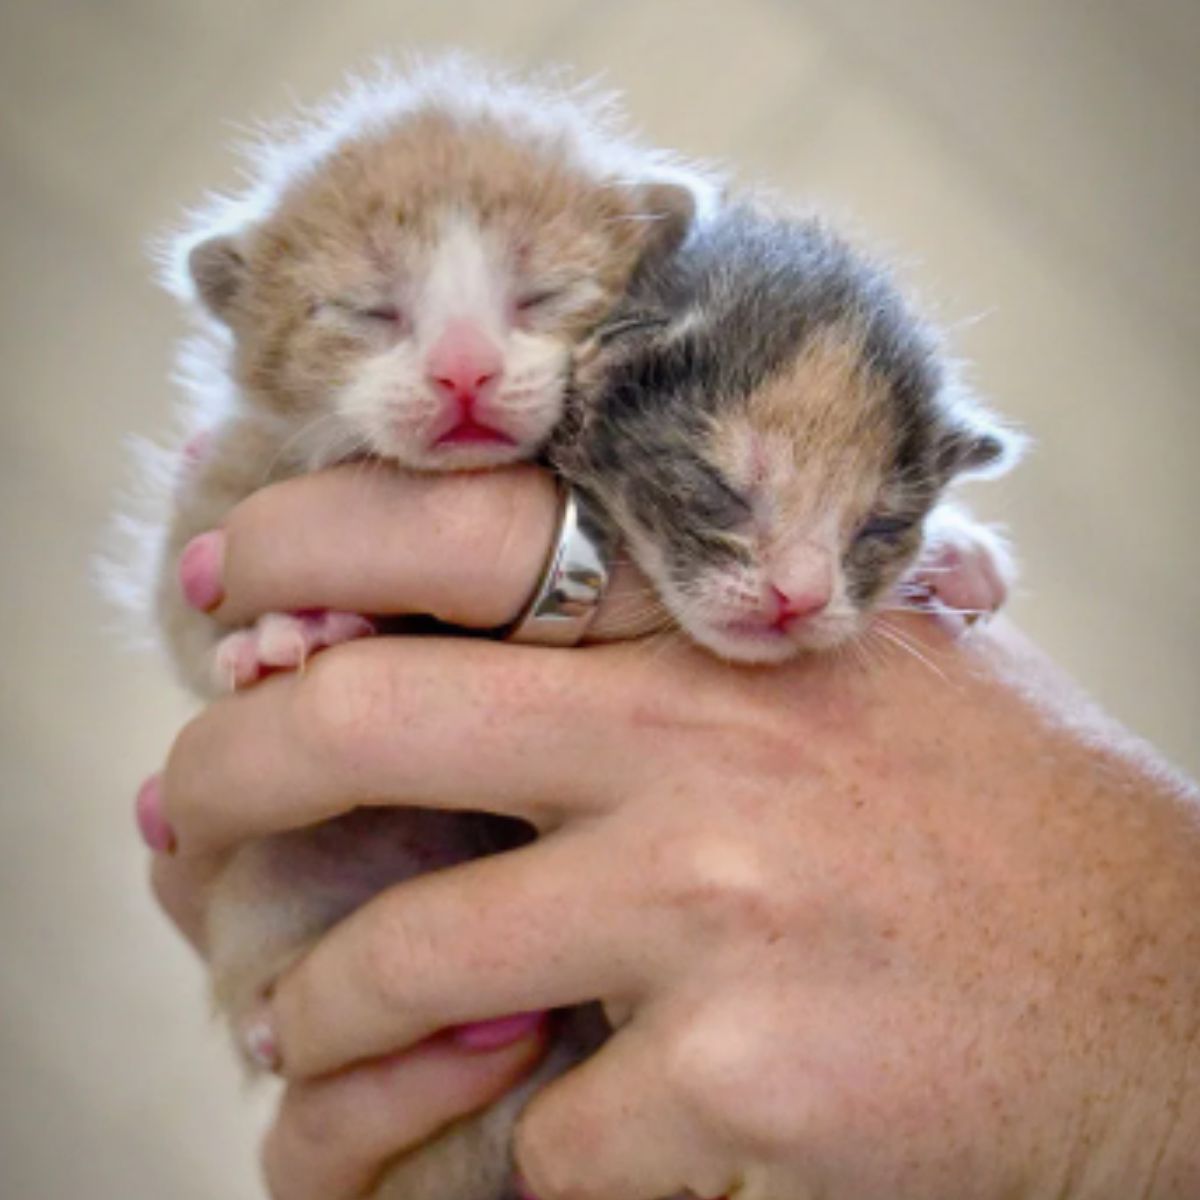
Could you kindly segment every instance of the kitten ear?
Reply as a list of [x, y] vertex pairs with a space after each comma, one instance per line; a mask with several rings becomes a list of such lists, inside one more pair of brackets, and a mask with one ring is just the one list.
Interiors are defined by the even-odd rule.
[[223, 235], [210, 238], [196, 245], [188, 255], [188, 270], [196, 287], [199, 298], [211, 314], [228, 324], [231, 310], [246, 281], [247, 267], [234, 236]]
[[649, 336], [670, 325], [669, 319], [650, 311], [632, 310], [620, 310], [594, 329], [575, 347], [572, 358], [574, 379], [585, 384], [606, 368], [612, 357], [626, 342]]
[[992, 478], [1005, 473], [1018, 462], [1027, 445], [1027, 437], [1007, 427], [976, 403], [960, 396], [955, 396], [938, 438], [937, 468], [947, 481], [956, 477]]
[[640, 185], [636, 190], [636, 206], [645, 220], [646, 230], [642, 251], [643, 258], [669, 255], [685, 240], [695, 221], [697, 212], [696, 199], [692, 189], [680, 184], [662, 181]]

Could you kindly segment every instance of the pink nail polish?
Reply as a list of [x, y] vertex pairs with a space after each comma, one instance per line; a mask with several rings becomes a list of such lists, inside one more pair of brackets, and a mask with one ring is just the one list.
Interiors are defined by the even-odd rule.
[[543, 1010], [514, 1014], [499, 1018], [455, 1027], [451, 1034], [456, 1044], [467, 1050], [484, 1052], [505, 1047], [523, 1039], [539, 1029], [547, 1019], [547, 1013]]
[[222, 582], [221, 578], [224, 554], [225, 534], [220, 530], [211, 530], [192, 539], [183, 550], [178, 565], [178, 577], [181, 589], [188, 604], [201, 611], [208, 611], [217, 606], [223, 598]]
[[162, 806], [160, 776], [156, 774], [149, 777], [138, 791], [135, 803], [135, 815], [140, 834], [148, 847], [157, 853], [172, 854], [176, 848], [176, 839], [173, 831], [163, 815]]

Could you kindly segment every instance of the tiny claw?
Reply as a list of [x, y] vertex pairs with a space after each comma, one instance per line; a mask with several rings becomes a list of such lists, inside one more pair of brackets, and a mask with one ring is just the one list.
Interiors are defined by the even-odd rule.
[[377, 630], [370, 620], [358, 614], [319, 610], [295, 613], [269, 613], [259, 617], [252, 627], [227, 635], [218, 647], [216, 663], [219, 681], [226, 682], [231, 691], [255, 682], [266, 674], [281, 670], [305, 671], [309, 660], [317, 651], [374, 634]]
[[935, 595], [934, 589], [928, 584], [918, 581], [913, 581], [905, 586], [904, 591], [905, 597], [918, 604], [928, 605], [933, 602]]
[[264, 1004], [252, 1013], [240, 1026], [240, 1040], [242, 1048], [248, 1060], [263, 1071], [277, 1073], [281, 1065], [281, 1057], [277, 1039]]

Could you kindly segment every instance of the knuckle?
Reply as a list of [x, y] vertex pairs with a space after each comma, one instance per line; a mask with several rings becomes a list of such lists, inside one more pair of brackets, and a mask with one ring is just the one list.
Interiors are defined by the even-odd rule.
[[601, 1195], [588, 1185], [588, 1169], [580, 1164], [594, 1164], [604, 1151], [603, 1140], [585, 1113], [572, 1110], [568, 1117], [561, 1112], [561, 1097], [535, 1096], [518, 1119], [513, 1136], [514, 1157], [522, 1177], [537, 1200], [601, 1200]]
[[679, 1021], [673, 1030], [662, 1038], [660, 1052], [660, 1067], [662, 1082], [671, 1094], [680, 1098], [689, 1108], [703, 1110], [706, 1106], [706, 1087], [714, 1078], [726, 1074], [713, 1066], [721, 1050], [719, 1033], [707, 1019], [694, 1014], [689, 1019]]
[[725, 1019], [715, 1013], [705, 1013], [684, 1021], [664, 1041], [662, 1049], [662, 1077], [671, 1094], [677, 1096], [704, 1129], [723, 1131], [741, 1142], [754, 1126], [754, 1114], [761, 1106], [759, 1098], [764, 1089], [758, 1031], [742, 1019]]
[[682, 1021], [663, 1041], [661, 1070], [665, 1086], [677, 1097], [700, 1129], [708, 1130], [712, 1144], [736, 1145], [766, 1159], [801, 1144], [811, 1134], [811, 1094], [789, 1046], [782, 1046], [772, 1031], [781, 1028], [778, 1019], [753, 1019], [769, 1015], [739, 1007], [714, 1005]]
[[786, 914], [770, 856], [761, 847], [743, 839], [729, 837], [727, 830], [695, 830], [674, 839], [664, 855], [664, 869], [660, 877], [661, 901], [691, 924], [741, 936], [774, 936], [785, 924]]

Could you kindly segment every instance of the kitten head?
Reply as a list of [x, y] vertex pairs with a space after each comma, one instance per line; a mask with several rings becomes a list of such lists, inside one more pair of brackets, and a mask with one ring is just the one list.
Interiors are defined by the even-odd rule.
[[572, 401], [572, 420], [555, 447], [556, 458], [614, 515], [633, 557], [653, 581], [674, 618], [696, 641], [729, 660], [775, 662], [801, 651], [831, 648], [856, 635], [920, 552], [923, 521], [951, 480], [966, 474], [994, 473], [1010, 463], [1018, 444], [1012, 435], [951, 388], [931, 336], [903, 306], [886, 279], [817, 226], [742, 217], [742, 228], [716, 228], [683, 255], [675, 276], [644, 289], [582, 351]]
[[376, 111], [295, 171], [265, 210], [239, 228], [197, 242], [186, 259], [197, 297], [234, 334], [234, 374], [248, 400], [297, 421], [299, 449], [312, 465], [361, 454], [384, 456], [413, 468], [448, 469], [484, 466], [531, 457], [559, 419], [570, 348], [612, 307], [640, 258], [676, 243], [688, 229], [693, 209], [689, 188], [669, 182], [629, 181], [588, 156], [588, 136], [567, 121], [521, 124], [519, 100], [512, 114], [490, 112], [487, 103], [461, 112], [438, 96], [385, 119]]

